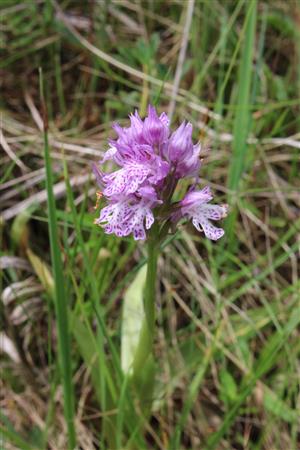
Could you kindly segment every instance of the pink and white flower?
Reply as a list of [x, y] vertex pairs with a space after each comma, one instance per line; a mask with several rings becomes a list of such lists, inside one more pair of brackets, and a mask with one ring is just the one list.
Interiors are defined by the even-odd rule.
[[[105, 174], [94, 165], [93, 172], [107, 202], [107, 206], [102, 209], [99, 218], [95, 222], [104, 228], [105, 232], [109, 234], [113, 233], [119, 236], [127, 236], [133, 234], [134, 240], [146, 239], [147, 235], [146, 231], [150, 229], [155, 220], [170, 222], [186, 218], [190, 218], [198, 231], [202, 231], [210, 240], [216, 240], [225, 234], [223, 230], [214, 226], [210, 220], [219, 220], [226, 216], [228, 206], [208, 204], [213, 199], [209, 187], [199, 191], [194, 190], [187, 193], [182, 201], [176, 204], [172, 203], [172, 197], [178, 183], [183, 178], [198, 177], [200, 166], [200, 144], [194, 144], [192, 138], [192, 124], [183, 122], [175, 132], [171, 133], [169, 119], [165, 113], [158, 115], [154, 107], [148, 106], [148, 115], [143, 121], [137, 112], [130, 116], [130, 126], [124, 128], [117, 124], [113, 126], [118, 136], [116, 140], [109, 140], [110, 147], [100, 162], [102, 166], [107, 160], [111, 160], [118, 166], [117, 170]], [[157, 217], [154, 212], [154, 208], [158, 209]]]
[[220, 220], [227, 216], [228, 205], [219, 205], [209, 204], [213, 197], [208, 186], [202, 190], [189, 192], [180, 203], [180, 207], [182, 216], [192, 219], [192, 223], [198, 231], [203, 231], [206, 237], [215, 241], [221, 238], [224, 234], [224, 230], [213, 225], [210, 220]]

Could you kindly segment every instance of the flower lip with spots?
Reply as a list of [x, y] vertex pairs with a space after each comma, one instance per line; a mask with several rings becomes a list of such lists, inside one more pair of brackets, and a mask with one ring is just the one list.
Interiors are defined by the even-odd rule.
[[221, 220], [227, 216], [228, 206], [227, 204], [219, 205], [209, 204], [213, 197], [208, 186], [205, 188], [199, 191], [192, 191], [186, 194], [185, 198], [180, 202], [181, 212], [183, 217], [191, 218], [193, 224], [198, 231], [203, 231], [206, 237], [212, 240], [217, 240], [224, 235], [224, 229], [216, 227], [209, 221], [214, 220]]

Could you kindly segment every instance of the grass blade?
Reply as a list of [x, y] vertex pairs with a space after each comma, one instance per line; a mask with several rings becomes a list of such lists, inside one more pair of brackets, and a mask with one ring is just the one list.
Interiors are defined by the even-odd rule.
[[[256, 24], [256, 6], [257, 0], [252, 0], [246, 3], [248, 9], [245, 21], [245, 28], [244, 43], [240, 67], [238, 83], [237, 106], [235, 116], [233, 135], [233, 152], [229, 171], [228, 186], [230, 190], [231, 202], [234, 206], [237, 199], [237, 192], [240, 184], [240, 180], [244, 170], [247, 153], [247, 139], [249, 130], [250, 118], [250, 112], [249, 105], [251, 89], [252, 73], [252, 63]], [[230, 245], [233, 241], [233, 231], [236, 218], [236, 212], [232, 212], [227, 221], [227, 228], [229, 236]]]
[[218, 449], [221, 440], [236, 418], [240, 408], [246, 400], [251, 394], [256, 385], [257, 381], [262, 378], [265, 373], [272, 368], [276, 360], [280, 356], [280, 352], [290, 334], [299, 326], [300, 309], [298, 306], [292, 313], [289, 321], [282, 332], [279, 332], [271, 336], [265, 345], [261, 352], [256, 366], [250, 376], [246, 376], [241, 384], [241, 389], [236, 401], [226, 414], [218, 431], [212, 434], [209, 438], [207, 444], [207, 449], [210, 450]]
[[44, 93], [42, 73], [40, 68], [40, 93], [43, 112], [44, 132], [44, 153], [46, 173], [46, 185], [48, 204], [49, 228], [51, 255], [55, 285], [55, 306], [57, 322], [58, 342], [58, 356], [60, 365], [63, 389], [64, 397], [64, 413], [68, 431], [68, 448], [73, 449], [76, 444], [76, 438], [74, 424], [74, 395], [72, 381], [71, 354], [68, 315], [68, 306], [67, 299], [64, 287], [64, 280], [63, 269], [59, 244], [55, 200], [53, 192], [53, 179], [50, 152], [48, 140], [48, 131], [47, 114], [44, 99]]
[[26, 439], [17, 432], [11, 423], [7, 418], [1, 411], [0, 413], [0, 448], [2, 448], [1, 445], [3, 445], [3, 449], [6, 442], [5, 441], [9, 442], [10, 444], [14, 444], [19, 448], [25, 450], [37, 450], [37, 447], [33, 446], [26, 441]]

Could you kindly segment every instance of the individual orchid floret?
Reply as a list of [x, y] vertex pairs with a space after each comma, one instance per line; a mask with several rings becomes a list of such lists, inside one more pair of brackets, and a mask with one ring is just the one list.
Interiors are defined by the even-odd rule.
[[161, 146], [167, 141], [169, 134], [169, 121], [168, 116], [164, 113], [160, 116], [158, 116], [156, 111], [153, 106], [148, 106], [148, 117], [144, 120], [143, 133], [144, 138], [148, 144]]
[[192, 154], [189, 156], [187, 156], [181, 160], [176, 164], [175, 173], [175, 174], [178, 178], [191, 177], [196, 177], [198, 176], [201, 164], [200, 156], [201, 146], [199, 142], [198, 144], [194, 145], [192, 150]]
[[187, 123], [183, 122], [177, 130], [172, 134], [170, 138], [167, 146], [165, 150], [165, 153], [168, 160], [176, 165], [176, 164], [184, 159], [190, 158], [193, 154], [193, 148], [194, 146], [192, 140], [192, 127], [191, 123]]
[[132, 194], [136, 192], [142, 184], [148, 179], [151, 184], [155, 185], [165, 178], [168, 174], [169, 170], [169, 163], [161, 159], [158, 155], [148, 156], [143, 157], [143, 153], [141, 150], [137, 156], [129, 159], [124, 163], [122, 168], [109, 174], [102, 174], [102, 184], [105, 186], [103, 194], [108, 197], [119, 194]]
[[110, 197], [116, 195], [122, 194], [126, 195], [135, 193], [138, 189], [141, 184], [145, 181], [150, 172], [150, 167], [137, 164], [128, 164], [127, 166], [121, 169], [111, 173], [103, 176], [102, 179], [105, 186], [103, 193], [105, 196]]
[[118, 134], [118, 138], [116, 142], [119, 144], [130, 145], [134, 142], [137, 143], [144, 143], [143, 134], [143, 128], [144, 124], [137, 111], [135, 113], [130, 115], [130, 127], [126, 128], [122, 128], [119, 124], [113, 124], [113, 128], [116, 132]]
[[199, 191], [192, 191], [188, 193], [180, 203], [180, 207], [182, 216], [185, 217], [191, 218], [193, 224], [198, 231], [203, 231], [206, 237], [212, 240], [216, 241], [224, 235], [224, 229], [215, 227], [209, 220], [219, 220], [227, 216], [227, 205], [217, 205], [209, 204], [213, 197], [208, 186]]
[[146, 239], [145, 226], [147, 230], [153, 225], [154, 217], [151, 208], [152, 201], [150, 200], [146, 201], [142, 199], [138, 199], [134, 197], [125, 197], [118, 200], [114, 200], [108, 205], [101, 210], [100, 217], [94, 221], [98, 225], [103, 226], [105, 233], [109, 234], [113, 233], [119, 237], [127, 236], [132, 233], [135, 240], [142, 240]]
[[131, 125], [129, 129], [128, 130], [128, 137], [132, 140], [136, 142], [140, 142], [142, 143], [144, 142], [143, 135], [143, 128], [144, 124], [142, 120], [137, 111], [135, 111], [135, 113], [130, 115], [130, 121]]

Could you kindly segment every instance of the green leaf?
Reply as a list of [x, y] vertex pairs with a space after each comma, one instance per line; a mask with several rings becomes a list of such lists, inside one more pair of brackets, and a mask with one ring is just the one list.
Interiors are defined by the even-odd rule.
[[29, 232], [28, 223], [34, 210], [36, 209], [36, 205], [32, 205], [31, 207], [26, 209], [16, 216], [13, 222], [11, 229], [11, 235], [12, 241], [16, 247], [27, 248], [28, 246]]
[[237, 394], [237, 386], [235, 381], [232, 375], [226, 369], [222, 369], [220, 372], [220, 387], [222, 399], [223, 399], [226, 404], [228, 402], [231, 403], [236, 400]]
[[41, 283], [50, 296], [53, 297], [54, 293], [54, 281], [51, 273], [46, 263], [40, 258], [29, 248], [27, 250], [27, 254], [31, 264], [35, 271], [35, 272]]
[[146, 276], [147, 267], [146, 265], [141, 268], [133, 281], [125, 293], [123, 307], [122, 329], [121, 346], [121, 366], [125, 374], [131, 373], [135, 353], [138, 345], [141, 328], [144, 316], [143, 297], [143, 292]]
[[74, 331], [74, 338], [75, 338], [80, 351], [80, 353], [86, 365], [89, 369], [91, 374], [92, 383], [96, 393], [97, 399], [101, 405], [101, 392], [99, 380], [100, 380], [99, 357], [96, 339], [93, 336], [89, 328], [77, 318], [74, 313], [72, 319], [71, 324]]
[[263, 400], [264, 406], [266, 410], [278, 417], [287, 422], [292, 423], [296, 421], [298, 416], [296, 410], [291, 409], [285, 402], [278, 397], [276, 393], [270, 390], [265, 390]]

